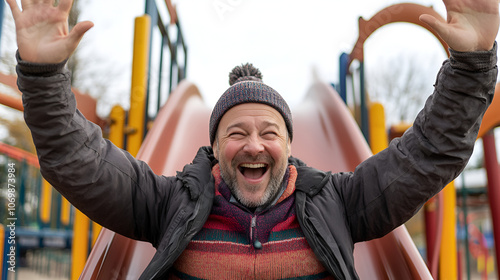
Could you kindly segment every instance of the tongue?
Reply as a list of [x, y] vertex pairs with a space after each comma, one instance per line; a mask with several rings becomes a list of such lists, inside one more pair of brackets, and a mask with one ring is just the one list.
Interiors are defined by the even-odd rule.
[[256, 179], [260, 178], [263, 174], [265, 169], [263, 168], [244, 168], [243, 171], [243, 175], [248, 178], [252, 179]]

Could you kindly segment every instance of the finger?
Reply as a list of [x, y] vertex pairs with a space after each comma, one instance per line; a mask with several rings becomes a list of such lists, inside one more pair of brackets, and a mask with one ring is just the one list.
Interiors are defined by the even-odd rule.
[[21, 11], [18, 5], [17, 4], [16, 0], [6, 0], [6, 1], [8, 4], [12, 13], [14, 20], [16, 19], [19, 14], [21, 14]]
[[70, 11], [73, 4], [73, 0], [60, 0], [58, 6], [59, 9], [63, 11], [68, 12]]
[[83, 21], [75, 25], [68, 35], [68, 39], [67, 43], [69, 48], [73, 50], [75, 50], [81, 40], [86, 32], [91, 28], [92, 28], [94, 24], [90, 21]]
[[447, 31], [446, 24], [445, 22], [439, 20], [433, 16], [428, 14], [424, 14], [419, 17], [419, 20], [428, 25], [440, 36], [444, 39], [446, 36]]
[[29, 6], [37, 4], [42, 3], [45, 1], [51, 1], [49, 0], [21, 0], [21, 5], [23, 8], [24, 9], [25, 7], [29, 7]]
[[30, 2], [32, 4], [44, 4], [53, 6], [55, 1], [53, 0], [30, 0], [26, 2]]
[[48, 5], [53, 5], [53, 3], [51, 3], [55, 0], [21, 0], [21, 6], [23, 11], [37, 5], [38, 4], [44, 4], [44, 3]]

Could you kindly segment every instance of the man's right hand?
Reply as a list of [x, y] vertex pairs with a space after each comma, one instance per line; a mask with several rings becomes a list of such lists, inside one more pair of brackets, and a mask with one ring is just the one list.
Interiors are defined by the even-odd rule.
[[18, 49], [20, 57], [25, 61], [37, 63], [59, 63], [67, 59], [75, 50], [83, 36], [89, 29], [93, 27], [93, 23], [89, 21], [79, 22], [70, 32], [68, 26], [68, 20], [69, 14], [72, 4], [72, 0], [60, 0], [58, 6], [53, 6], [53, 0], [21, 0], [22, 12], [14, 0], [6, 0], [12, 12], [16, 27]]
[[492, 49], [499, 29], [500, 20], [499, 9], [499, 0], [443, 0], [447, 10], [447, 21], [440, 21], [430, 15], [423, 15], [419, 18], [436, 31], [439, 35], [450, 47], [456, 51], [464, 52], [479, 51], [488, 51]]

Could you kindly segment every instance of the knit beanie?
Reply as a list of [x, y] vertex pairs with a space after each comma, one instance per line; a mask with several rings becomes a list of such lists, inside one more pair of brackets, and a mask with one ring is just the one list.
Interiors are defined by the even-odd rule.
[[229, 74], [229, 82], [230, 86], [222, 95], [217, 102], [212, 112], [209, 125], [210, 142], [212, 146], [214, 143], [219, 123], [225, 113], [234, 106], [245, 103], [260, 103], [271, 106], [281, 114], [285, 122], [289, 135], [291, 141], [293, 137], [292, 116], [288, 105], [279, 93], [272, 88], [262, 82], [262, 75], [259, 69], [255, 68], [252, 64], [247, 63], [243, 65], [235, 67]]

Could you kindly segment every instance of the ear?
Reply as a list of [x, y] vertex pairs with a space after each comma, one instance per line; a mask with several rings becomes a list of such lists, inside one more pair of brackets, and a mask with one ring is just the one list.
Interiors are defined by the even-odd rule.
[[213, 154], [216, 160], [219, 160], [218, 156], [219, 154], [218, 142], [219, 141], [215, 140], [212, 146]]
[[290, 157], [291, 155], [291, 143], [290, 139], [288, 139], [287, 144], [287, 157]]

